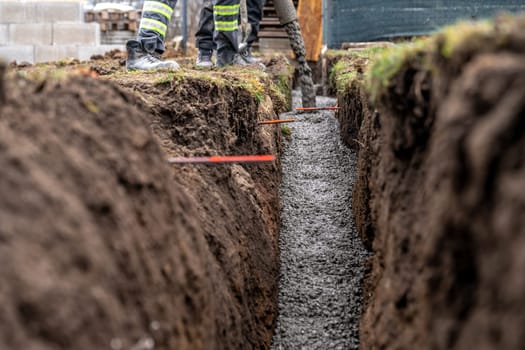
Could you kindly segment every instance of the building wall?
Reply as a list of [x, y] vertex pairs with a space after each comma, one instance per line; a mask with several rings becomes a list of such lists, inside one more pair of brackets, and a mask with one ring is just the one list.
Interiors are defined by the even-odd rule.
[[331, 48], [339, 48], [342, 42], [353, 42], [372, 41], [388, 39], [395, 37], [420, 35], [430, 33], [445, 25], [450, 24], [461, 19], [479, 19], [493, 16], [500, 12], [516, 12], [525, 11], [525, 1], [521, 0], [416, 0], [323, 0], [323, 15], [325, 43]]
[[117, 47], [108, 45], [100, 45], [100, 29], [98, 23], [84, 23], [82, 5], [80, 1], [12, 1], [0, 0], [0, 58], [8, 62], [12, 61], [33, 63], [59, 60], [65, 58], [77, 58], [85, 61], [95, 54], [101, 54]]

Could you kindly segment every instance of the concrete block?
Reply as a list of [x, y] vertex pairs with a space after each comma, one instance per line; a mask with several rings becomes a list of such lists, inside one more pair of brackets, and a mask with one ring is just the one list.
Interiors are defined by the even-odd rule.
[[40, 2], [36, 4], [36, 22], [57, 22], [61, 21], [68, 22], [83, 22], [83, 13], [81, 5], [79, 2]]
[[67, 58], [78, 58], [78, 51], [77, 46], [73, 45], [35, 45], [34, 57], [35, 63], [42, 62], [47, 62], [56, 61]]
[[78, 57], [81, 61], [85, 61], [90, 59], [92, 55], [103, 55], [108, 52], [117, 49], [123, 51], [125, 51], [125, 45], [100, 45], [96, 46], [79, 46], [78, 51]]
[[8, 25], [4, 24], [0, 24], [0, 45], [6, 45], [8, 41]]
[[68, 45], [72, 44], [85, 45], [96, 45], [100, 44], [100, 28], [98, 23], [53, 23], [53, 45]]
[[17, 45], [15, 46], [0, 46], [0, 58], [7, 62], [17, 61], [18, 62], [25, 62], [34, 63], [34, 45]]
[[0, 1], [0, 23], [6, 24], [11, 23], [36, 23], [36, 7], [34, 2], [24, 2], [4, 1]]
[[37, 45], [50, 45], [52, 42], [52, 24], [48, 23], [34, 23], [30, 24], [9, 24], [9, 36], [8, 40], [9, 44], [14, 45], [34, 44]]

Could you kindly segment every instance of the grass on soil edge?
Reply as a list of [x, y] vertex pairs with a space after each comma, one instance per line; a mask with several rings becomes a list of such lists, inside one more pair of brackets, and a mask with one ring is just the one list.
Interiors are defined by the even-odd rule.
[[[43, 84], [57, 82], [62, 82], [73, 76], [85, 76], [108, 80], [118, 83], [133, 83], [157, 86], [176, 84], [181, 86], [192, 81], [199, 80], [208, 82], [212, 86], [238, 88], [247, 91], [260, 105], [268, 95], [279, 110], [291, 110], [291, 86], [294, 70], [293, 66], [286, 64], [277, 65], [277, 68], [266, 72], [258, 69], [239, 67], [215, 68], [211, 70], [193, 69], [189, 66], [176, 71], [161, 70], [149, 71], [128, 71], [115, 60], [102, 60], [79, 62], [81, 61], [68, 59], [54, 62], [34, 64], [29, 66], [14, 67], [9, 74], [15, 74], [30, 80], [39, 82]], [[278, 62], [281, 58], [276, 56], [271, 59], [273, 63]], [[101, 70], [107, 72], [103, 74], [96, 73]], [[287, 62], [283, 57], [283, 62]]]
[[387, 47], [376, 47], [358, 51], [336, 50], [327, 51], [327, 58], [334, 62], [330, 70], [330, 86], [339, 94], [343, 94], [351, 89], [354, 84], [365, 86], [373, 103], [377, 105], [383, 95], [387, 93], [395, 76], [405, 68], [414, 66], [435, 73], [438, 69], [435, 62], [452, 61], [459, 56], [463, 57], [472, 52], [483, 50], [491, 51], [509, 44], [509, 34], [518, 26], [525, 27], [525, 15], [516, 16], [505, 14], [495, 18], [474, 22], [468, 22], [462, 21], [452, 25], [444, 27], [437, 33], [428, 37], [415, 39], [411, 41]]
[[383, 47], [371, 47], [360, 50], [331, 50], [327, 52], [327, 59], [334, 64], [330, 67], [329, 78], [329, 83], [332, 90], [339, 94], [341, 94], [348, 90], [354, 81], [362, 81], [364, 77], [363, 75], [371, 59], [386, 49]]
[[525, 15], [515, 16], [504, 14], [495, 18], [474, 22], [467, 22], [463, 21], [443, 28], [435, 34], [429, 37], [398, 45], [385, 49], [376, 56], [366, 72], [366, 85], [373, 103], [378, 103], [383, 95], [387, 93], [396, 74], [408, 67], [417, 67], [435, 74], [439, 70], [437, 66], [438, 62], [453, 62], [457, 59], [461, 61], [469, 57], [471, 53], [481, 51], [490, 52], [509, 44], [509, 36], [517, 26], [523, 28], [525, 24]]

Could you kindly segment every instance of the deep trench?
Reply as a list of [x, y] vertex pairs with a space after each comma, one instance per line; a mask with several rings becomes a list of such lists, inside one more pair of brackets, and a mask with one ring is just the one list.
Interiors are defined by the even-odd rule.
[[[291, 132], [289, 139], [286, 143], [282, 159], [283, 176], [280, 190], [281, 206], [281, 226], [279, 243], [281, 264], [278, 307], [279, 313], [271, 349], [357, 349], [359, 345], [358, 327], [362, 303], [361, 286], [367, 254], [356, 231], [351, 207], [352, 191], [357, 169], [357, 154], [342, 143], [339, 131], [339, 124], [330, 110], [311, 113], [283, 113], [282, 118], [295, 118], [297, 122], [287, 124]], [[317, 96], [317, 106], [335, 105], [335, 99]], [[299, 92], [294, 92], [294, 108], [300, 103], [301, 97]]]

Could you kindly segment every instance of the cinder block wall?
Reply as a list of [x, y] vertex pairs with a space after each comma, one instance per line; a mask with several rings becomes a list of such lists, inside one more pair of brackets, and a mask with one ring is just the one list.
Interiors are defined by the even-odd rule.
[[119, 45], [100, 45], [100, 29], [98, 23], [84, 23], [81, 1], [28, 1], [0, 0], [0, 58], [8, 62], [12, 61], [33, 63], [59, 60], [65, 58], [77, 58], [81, 60], [88, 60], [93, 54], [102, 54], [115, 48], [124, 49]]

